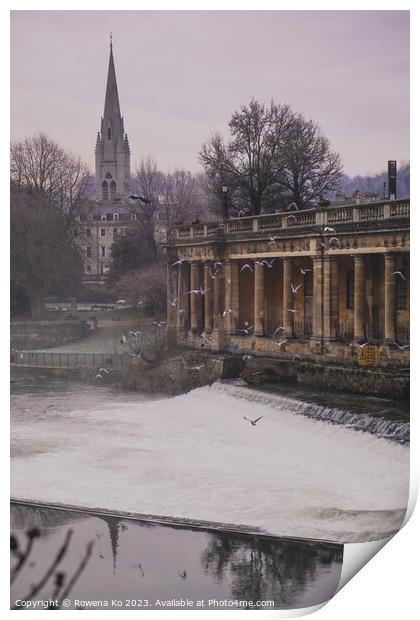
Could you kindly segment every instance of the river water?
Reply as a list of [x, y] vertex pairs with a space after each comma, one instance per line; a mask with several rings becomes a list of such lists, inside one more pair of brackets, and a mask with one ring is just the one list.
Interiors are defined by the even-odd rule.
[[[409, 487], [409, 428], [407, 407], [384, 399], [336, 395], [293, 388], [253, 390], [240, 383], [218, 383], [175, 397], [147, 396], [106, 385], [90, 385], [16, 371], [12, 377], [11, 448], [11, 482], [13, 499], [87, 509], [87, 513], [12, 504], [12, 527], [23, 542], [26, 530], [36, 523], [43, 533], [34, 550], [33, 569], [41, 570], [71, 525], [75, 542], [66, 557], [66, 570], [70, 573], [88, 540], [95, 540], [94, 554], [71, 596], [81, 599], [146, 599], [152, 607], [157, 601], [183, 598], [208, 600], [274, 600], [276, 609], [314, 605], [331, 597], [339, 581], [343, 543], [376, 540], [398, 530], [404, 519]], [[230, 531], [195, 530], [95, 514], [91, 509], [211, 522]], [[21, 597], [36, 577], [28, 565], [12, 594]], [[282, 540], [281, 536], [307, 538], [308, 542]], [[249, 420], [263, 416], [254, 427]], [[232, 533], [241, 527], [246, 533]], [[258, 530], [272, 537], [258, 536]]]

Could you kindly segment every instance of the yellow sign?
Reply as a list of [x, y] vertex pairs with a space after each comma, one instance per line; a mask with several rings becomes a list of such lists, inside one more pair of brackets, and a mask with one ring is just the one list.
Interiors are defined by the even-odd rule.
[[379, 350], [378, 346], [372, 345], [367, 345], [360, 349], [359, 356], [359, 366], [378, 366], [379, 362]]

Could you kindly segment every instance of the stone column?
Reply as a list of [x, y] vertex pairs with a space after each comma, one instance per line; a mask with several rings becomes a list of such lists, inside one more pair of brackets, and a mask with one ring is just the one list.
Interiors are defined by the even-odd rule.
[[[194, 293], [190, 293], [191, 315], [191, 332], [198, 332], [199, 312], [199, 305], [201, 302], [201, 295]], [[197, 290], [200, 288], [199, 277], [199, 262], [191, 262], [191, 290]]]
[[312, 340], [316, 342], [322, 341], [323, 337], [323, 315], [324, 311], [323, 306], [324, 301], [323, 296], [323, 256], [313, 256], [313, 321]]
[[208, 262], [204, 266], [204, 287], [205, 291], [204, 310], [204, 328], [207, 334], [212, 332], [213, 326], [213, 280], [210, 275], [211, 271], [211, 266]]
[[254, 265], [254, 335], [259, 336], [264, 336], [264, 266], [255, 260]]
[[354, 340], [359, 341], [366, 341], [366, 294], [365, 271], [365, 258], [361, 255], [354, 256], [354, 276], [355, 280], [354, 285]]
[[224, 321], [222, 316], [224, 308], [224, 277], [225, 279], [224, 268], [219, 270], [219, 272], [213, 280], [213, 330], [219, 331], [224, 329]]
[[396, 275], [392, 273], [396, 270], [396, 260], [394, 254], [389, 253], [384, 255], [385, 266], [384, 270], [385, 298], [384, 310], [385, 336], [385, 341], [390, 342], [396, 342], [397, 313], [396, 308], [397, 303], [396, 296]]
[[225, 317], [224, 323], [228, 332], [232, 333], [236, 332], [239, 310], [239, 265], [238, 261], [227, 261], [225, 264], [225, 308], [233, 310], [233, 312], [228, 312]]
[[168, 335], [171, 340], [174, 340], [176, 329], [178, 325], [177, 316], [178, 279], [177, 268], [175, 267], [171, 267], [169, 263], [167, 266], [167, 313]]
[[187, 275], [188, 264], [183, 263], [177, 267], [178, 272], [177, 273], [177, 324], [178, 330], [185, 328], [189, 321], [188, 312], [188, 301], [187, 288], [188, 282]]
[[324, 259], [324, 275], [323, 298], [323, 327], [324, 337], [328, 340], [335, 340], [338, 335], [338, 320], [339, 316], [338, 293], [338, 258], [326, 256]]
[[287, 337], [292, 338], [294, 334], [294, 313], [289, 311], [295, 309], [294, 296], [291, 289], [292, 281], [293, 260], [290, 258], [284, 258], [283, 261], [283, 326], [284, 328], [283, 335]]

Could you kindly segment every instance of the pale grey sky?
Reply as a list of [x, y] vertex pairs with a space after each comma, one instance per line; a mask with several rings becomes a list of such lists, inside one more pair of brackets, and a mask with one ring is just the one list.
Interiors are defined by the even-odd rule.
[[233, 111], [254, 97], [261, 101], [287, 102], [296, 110], [319, 123], [333, 146], [342, 156], [346, 174], [365, 174], [385, 169], [387, 159], [409, 159], [409, 12], [403, 11], [14, 11], [11, 18], [11, 140], [18, 140], [42, 130], [67, 149], [79, 153], [93, 169], [95, 140], [103, 110], [109, 50], [109, 31], [113, 33], [114, 55], [121, 108], [131, 147], [133, 166], [149, 152], [163, 170], [179, 166], [195, 171], [201, 169], [196, 159], [201, 144], [215, 129], [227, 134], [227, 123]]

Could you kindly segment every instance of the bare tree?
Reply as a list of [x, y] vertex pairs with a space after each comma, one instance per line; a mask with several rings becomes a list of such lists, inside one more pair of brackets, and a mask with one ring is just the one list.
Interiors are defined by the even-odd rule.
[[42, 132], [32, 137], [11, 145], [11, 183], [16, 188], [41, 199], [49, 204], [60, 208], [66, 215], [67, 221], [71, 222], [74, 218], [74, 212], [80, 200], [87, 196], [90, 180], [88, 167], [78, 156], [66, 152], [50, 138]]
[[120, 347], [131, 355], [143, 361], [149, 368], [158, 365], [166, 357], [167, 347], [166, 322], [162, 321], [156, 321], [152, 323], [150, 321], [140, 320], [129, 330], [123, 334], [120, 340]]
[[292, 200], [301, 208], [306, 202], [320, 197], [325, 193], [339, 188], [342, 171], [342, 165], [339, 155], [331, 150], [328, 139], [322, 134], [318, 125], [311, 120], [307, 120], [301, 115], [296, 115], [289, 125], [284, 143], [278, 154], [278, 176], [279, 186], [286, 200]]
[[132, 306], [139, 307], [155, 317], [165, 315], [166, 311], [166, 266], [163, 260], [158, 260], [151, 263], [144, 265], [138, 269], [134, 269], [120, 277], [115, 286], [116, 293], [120, 297], [127, 300]]
[[291, 108], [286, 105], [277, 105], [272, 101], [268, 107], [252, 99], [249, 105], [242, 106], [240, 110], [233, 113], [229, 126], [232, 139], [226, 145], [221, 135], [217, 132], [202, 147], [199, 158], [210, 179], [228, 185], [244, 199], [253, 213], [260, 214], [263, 206], [272, 204], [277, 184], [277, 164], [280, 150], [283, 145], [285, 135], [292, 118]]

